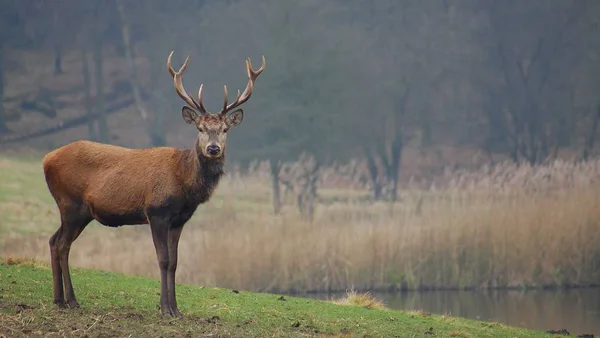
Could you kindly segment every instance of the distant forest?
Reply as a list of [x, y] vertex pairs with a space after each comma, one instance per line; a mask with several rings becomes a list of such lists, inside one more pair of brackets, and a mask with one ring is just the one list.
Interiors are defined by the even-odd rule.
[[364, 161], [371, 172], [396, 182], [407, 150], [431, 154], [441, 147], [477, 152], [491, 161], [496, 157], [536, 164], [564, 155], [580, 160], [596, 154], [600, 103], [600, 1], [594, 0], [401, 0], [205, 1], [63, 0], [5, 0], [0, 3], [0, 142], [3, 148], [26, 145], [45, 150], [81, 138], [136, 147], [171, 145], [192, 146], [195, 131], [181, 120], [179, 99], [165, 67], [168, 54], [174, 50], [174, 65], [178, 68], [189, 54], [190, 58], [184, 81], [186, 88], [194, 94], [203, 83], [205, 103], [214, 111], [221, 102], [225, 83], [232, 94], [246, 85], [245, 59], [250, 56], [258, 66], [264, 54], [267, 68], [256, 83], [253, 98], [245, 105], [245, 123], [231, 134], [227, 156], [243, 166], [255, 160], [269, 161], [273, 173], [277, 174], [282, 163], [309, 156], [320, 166], [357, 160]]

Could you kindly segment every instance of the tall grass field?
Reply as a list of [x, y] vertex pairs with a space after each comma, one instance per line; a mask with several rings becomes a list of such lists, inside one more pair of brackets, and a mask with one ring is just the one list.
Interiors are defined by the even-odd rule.
[[[325, 169], [319, 191], [319, 201], [313, 223], [303, 220], [293, 205], [293, 196], [287, 196], [282, 215], [272, 215], [269, 171], [262, 164], [243, 174], [232, 169], [221, 182], [213, 199], [199, 208], [184, 230], [181, 242], [177, 281], [181, 283], [268, 292], [294, 292], [395, 289], [570, 286], [588, 285], [600, 282], [600, 161], [576, 163], [557, 161], [543, 166], [502, 164], [473, 171], [446, 172], [432, 185], [405, 183], [397, 203], [368, 201], [369, 191], [346, 183], [341, 169]], [[4, 155], [0, 159], [0, 253], [6, 256], [22, 256], [49, 262], [48, 238], [60, 226], [57, 209], [46, 187], [41, 168], [41, 156], [20, 157]], [[73, 266], [158, 278], [158, 269], [149, 227], [139, 226], [112, 229], [93, 222], [72, 246], [70, 262]]]

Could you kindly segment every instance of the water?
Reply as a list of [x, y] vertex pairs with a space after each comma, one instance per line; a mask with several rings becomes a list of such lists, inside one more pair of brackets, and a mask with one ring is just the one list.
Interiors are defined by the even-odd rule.
[[[384, 302], [389, 308], [401, 310], [423, 310], [431, 313], [448, 315], [486, 321], [492, 321], [518, 327], [542, 330], [552, 330], [566, 329], [573, 335], [585, 333], [589, 334], [600, 335], [600, 288], [588, 288], [562, 291], [552, 290], [517, 291], [438, 291], [395, 293], [372, 293]], [[343, 293], [333, 295], [311, 295], [311, 297], [325, 299], [343, 297]]]

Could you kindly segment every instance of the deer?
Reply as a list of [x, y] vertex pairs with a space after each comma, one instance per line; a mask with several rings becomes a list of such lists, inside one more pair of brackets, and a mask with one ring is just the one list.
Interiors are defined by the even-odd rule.
[[223, 108], [217, 113], [208, 112], [203, 103], [202, 96], [203, 83], [199, 88], [197, 101], [188, 94], [183, 85], [183, 74], [188, 64], [189, 54], [178, 72], [172, 68], [172, 50], [167, 59], [167, 68], [173, 79], [175, 91], [186, 104], [181, 109], [183, 120], [198, 129], [194, 147], [181, 149], [172, 147], [128, 148], [86, 140], [78, 140], [51, 151], [43, 159], [42, 163], [46, 184], [56, 203], [60, 216], [60, 227], [49, 239], [50, 256], [53, 279], [53, 302], [60, 308], [81, 308], [75, 295], [69, 269], [69, 256], [71, 245], [93, 219], [106, 227], [120, 227], [126, 225], [149, 225], [160, 271], [160, 311], [163, 316], [182, 317], [177, 305], [175, 290], [175, 276], [178, 259], [178, 246], [183, 227], [193, 215], [199, 205], [208, 202], [224, 173], [224, 167], [227, 133], [242, 122], [244, 113], [240, 106], [251, 97], [256, 79], [265, 69], [265, 56], [258, 71], [253, 69], [250, 57], [246, 61], [246, 69], [249, 80], [243, 93], [238, 90], [236, 100], [228, 104], [228, 92], [225, 84]]

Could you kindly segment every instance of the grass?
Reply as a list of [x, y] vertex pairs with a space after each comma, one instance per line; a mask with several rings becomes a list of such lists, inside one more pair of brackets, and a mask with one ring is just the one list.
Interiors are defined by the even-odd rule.
[[[593, 161], [579, 164], [558, 162], [536, 168], [511, 166], [484, 168], [478, 172], [444, 173], [445, 181], [436, 182], [436, 189], [411, 186], [402, 189], [401, 201], [393, 205], [384, 202], [366, 203], [360, 199], [367, 191], [327, 186], [321, 189], [321, 196], [345, 196], [344, 201], [318, 205], [314, 224], [302, 221], [290, 201], [279, 216], [272, 216], [268, 176], [260, 169], [243, 176], [232, 173], [222, 182], [212, 200], [199, 208], [186, 227], [181, 241], [178, 280], [184, 283], [271, 292], [342, 291], [353, 285], [357, 290], [435, 288], [522, 287], [587, 285], [597, 283], [600, 278], [600, 191], [597, 182], [599, 163]], [[2, 156], [0, 163], [0, 252], [49, 261], [48, 238], [60, 224], [57, 211], [45, 185], [40, 167], [41, 158], [22, 160], [16, 157]], [[92, 223], [72, 246], [70, 262], [75, 266], [158, 278], [155, 254], [148, 226], [108, 228]]]
[[30, 259], [6, 259], [0, 260], [0, 336], [14, 337], [38, 335], [75, 336], [110, 336], [229, 337], [296, 337], [317, 336], [364, 337], [551, 337], [541, 332], [519, 329], [498, 324], [434, 315], [422, 312], [402, 312], [359, 305], [338, 305], [333, 302], [312, 300], [264, 293], [238, 292], [228, 289], [182, 285], [176, 286], [179, 306], [185, 317], [181, 319], [162, 318], [157, 310], [159, 282], [153, 279], [85, 269], [73, 269], [72, 274], [76, 293], [83, 308], [75, 310], [59, 310], [52, 305], [51, 271], [48, 266]]
[[334, 303], [340, 305], [345, 305], [360, 306], [369, 309], [376, 309], [381, 310], [388, 309], [382, 301], [375, 297], [369, 292], [359, 293], [354, 290], [351, 290], [346, 293], [346, 297], [339, 299], [334, 300]]

